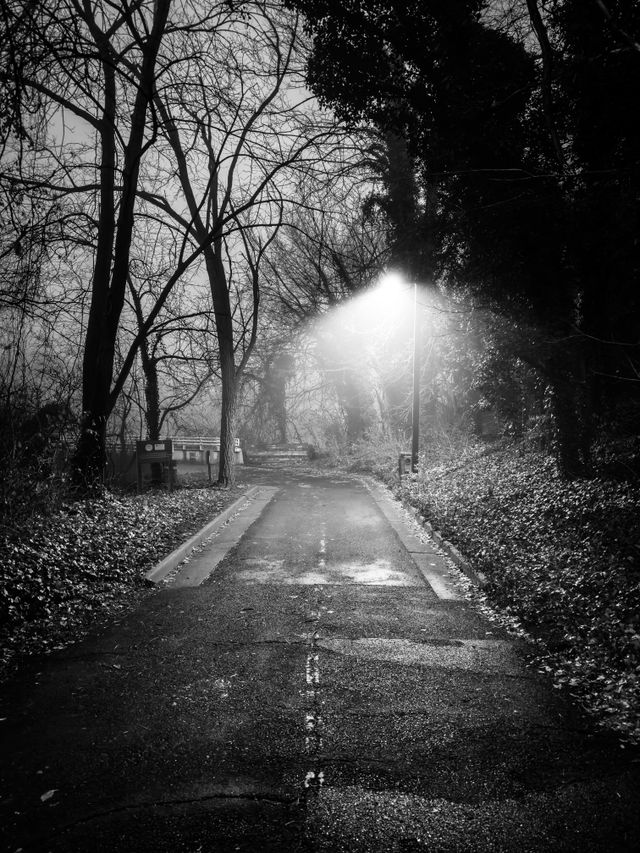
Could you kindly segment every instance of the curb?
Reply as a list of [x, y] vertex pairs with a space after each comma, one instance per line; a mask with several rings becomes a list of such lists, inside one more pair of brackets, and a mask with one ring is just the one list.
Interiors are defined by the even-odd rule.
[[210, 521], [195, 534], [152, 568], [144, 576], [147, 581], [153, 584], [159, 583], [185, 559], [189, 554], [228, 520], [237, 510], [239, 506], [259, 490], [259, 486], [253, 486], [243, 495], [226, 508], [218, 515]]
[[455, 546], [443, 537], [441, 533], [433, 527], [431, 523], [419, 515], [418, 511], [412, 508], [417, 520], [425, 529], [428, 534], [453, 562], [467, 577], [472, 583], [481, 588], [487, 585], [488, 581], [485, 575], [481, 572], [475, 570], [472, 567]]
[[[466, 577], [476, 586], [482, 588], [488, 584], [488, 579], [483, 573], [474, 569], [456, 547], [442, 536], [442, 534], [430, 522], [424, 518], [414, 506], [406, 503], [394, 493], [393, 489], [383, 482], [374, 478], [370, 481], [385, 490], [388, 494], [415, 517], [416, 522], [420, 524], [443, 552]], [[365, 484], [368, 481], [364, 477]]]
[[[481, 588], [485, 587], [488, 582], [487, 577], [481, 572], [474, 569], [456, 547], [452, 543], [445, 539], [439, 531], [426, 519], [419, 512], [414, 506], [407, 504], [399, 498], [394, 496], [407, 510], [413, 514], [416, 520], [425, 530], [438, 546], [460, 571], [462, 571], [473, 584]], [[392, 490], [388, 489], [391, 494], [393, 494]]]

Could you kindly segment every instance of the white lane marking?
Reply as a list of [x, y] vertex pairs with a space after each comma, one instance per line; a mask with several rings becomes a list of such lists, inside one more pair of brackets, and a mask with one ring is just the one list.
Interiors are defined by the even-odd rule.
[[[307, 686], [306, 694], [308, 705], [304, 719], [305, 741], [305, 751], [310, 760], [313, 761], [322, 747], [322, 719], [317, 709], [318, 703], [318, 692], [320, 684], [319, 655], [313, 651], [306, 658], [305, 674]], [[324, 785], [324, 772], [316, 767], [307, 771], [304, 781], [304, 789], [316, 791]], [[315, 643], [316, 634], [312, 639]]]
[[326, 568], [326, 557], [325, 559], [326, 551], [327, 525], [326, 521], [321, 521], [321, 536], [320, 540], [319, 551], [318, 568], [322, 570]]
[[322, 771], [314, 772], [316, 771], [308, 771], [306, 775], [304, 783], [304, 787], [308, 789], [313, 788], [317, 789], [323, 786], [324, 782], [324, 772]]
[[322, 722], [322, 718], [314, 711], [308, 711], [305, 715], [305, 730], [307, 733], [305, 737], [305, 750], [308, 755], [314, 755], [322, 746], [322, 737], [320, 733]]
[[318, 661], [319, 656], [317, 654], [307, 655], [306, 668], [306, 681], [308, 685], [319, 686], [320, 680]]

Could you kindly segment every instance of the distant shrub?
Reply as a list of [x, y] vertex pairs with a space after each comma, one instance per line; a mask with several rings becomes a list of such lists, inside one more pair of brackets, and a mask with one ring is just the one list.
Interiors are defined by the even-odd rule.
[[324, 464], [352, 472], [359, 472], [371, 474], [387, 482], [397, 478], [399, 453], [404, 450], [403, 443], [398, 439], [373, 436], [356, 441], [348, 447], [335, 446], [326, 450], [320, 459]]

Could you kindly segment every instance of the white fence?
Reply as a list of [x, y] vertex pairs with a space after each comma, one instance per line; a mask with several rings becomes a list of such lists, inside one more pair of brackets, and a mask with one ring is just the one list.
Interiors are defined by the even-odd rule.
[[[220, 438], [216, 436], [172, 436], [173, 450], [172, 457], [175, 462], [200, 465], [207, 463], [207, 452], [209, 455], [209, 461], [213, 463], [219, 459], [220, 445]], [[235, 439], [235, 459], [236, 463], [244, 462], [240, 439]]]

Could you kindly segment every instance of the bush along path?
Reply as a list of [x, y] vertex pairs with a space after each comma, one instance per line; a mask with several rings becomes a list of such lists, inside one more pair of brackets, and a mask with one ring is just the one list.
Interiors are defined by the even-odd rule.
[[39, 511], [5, 520], [0, 535], [0, 677], [6, 676], [22, 653], [41, 652], [60, 647], [80, 637], [97, 621], [112, 618], [151, 592], [144, 580], [144, 573], [240, 496], [246, 487], [224, 490], [208, 487], [193, 487], [170, 492], [160, 491], [139, 495], [118, 496], [108, 493], [98, 499], [61, 503], [57, 510]]
[[623, 744], [640, 744], [640, 485], [637, 480], [626, 481], [604, 478], [568, 482], [560, 477], [549, 457], [512, 444], [491, 448], [482, 447], [452, 448], [451, 456], [430, 467], [427, 459], [419, 475], [408, 477], [398, 487], [396, 475], [394, 491], [461, 551], [475, 570], [486, 576], [488, 582], [479, 596], [521, 624], [534, 640], [534, 663], [594, 716], [600, 725], [618, 731]]

